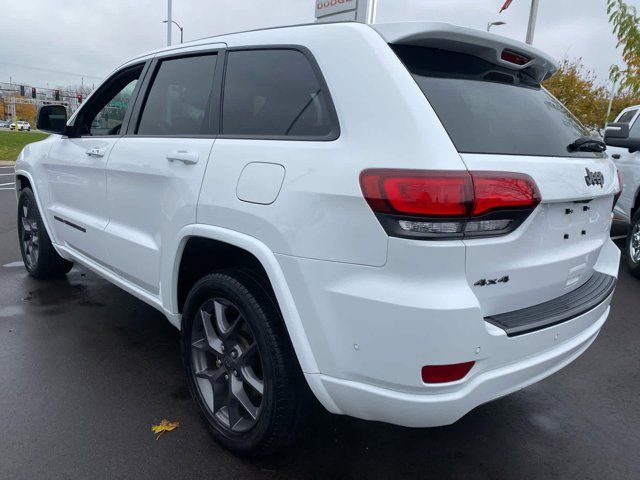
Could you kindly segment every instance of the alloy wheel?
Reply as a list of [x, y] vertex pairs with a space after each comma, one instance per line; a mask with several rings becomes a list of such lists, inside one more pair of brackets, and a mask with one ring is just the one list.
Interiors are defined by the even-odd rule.
[[217, 423], [226, 430], [238, 433], [249, 431], [257, 422], [260, 414], [264, 393], [264, 384], [262, 364], [256, 341], [250, 326], [236, 305], [224, 298], [214, 298], [205, 302], [197, 311], [191, 336], [192, 362], [192, 371], [202, 400]]
[[640, 262], [640, 222], [637, 222], [633, 227], [631, 234], [631, 238], [629, 244], [629, 253], [631, 258], [634, 263]]
[[34, 268], [37, 264], [39, 252], [39, 241], [38, 222], [37, 222], [35, 206], [32, 206], [28, 201], [23, 203], [22, 207], [20, 209], [20, 236], [25, 260], [29, 268]]

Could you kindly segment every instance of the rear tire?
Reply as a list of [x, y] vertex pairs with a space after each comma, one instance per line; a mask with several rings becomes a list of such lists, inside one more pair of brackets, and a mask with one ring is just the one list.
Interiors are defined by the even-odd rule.
[[23, 188], [19, 195], [17, 216], [19, 240], [22, 258], [29, 275], [35, 278], [49, 278], [63, 276], [71, 270], [73, 263], [61, 258], [53, 247], [43, 222], [33, 193], [30, 188]]
[[626, 244], [626, 260], [629, 271], [635, 277], [640, 278], [640, 210], [638, 210], [633, 217], [631, 223], [627, 237]]
[[213, 437], [226, 448], [239, 455], [266, 455], [283, 448], [295, 439], [295, 433], [303, 422], [308, 410], [310, 395], [279, 311], [270, 295], [251, 275], [239, 270], [230, 270], [211, 274], [198, 281], [189, 294], [184, 307], [181, 335], [183, 360], [189, 389]]

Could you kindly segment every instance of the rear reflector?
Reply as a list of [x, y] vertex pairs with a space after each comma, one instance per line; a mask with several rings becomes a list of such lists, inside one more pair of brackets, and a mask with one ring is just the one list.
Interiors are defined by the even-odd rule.
[[510, 50], [503, 50], [501, 57], [502, 60], [513, 64], [521, 66], [525, 65], [531, 61], [531, 59], [523, 55]]
[[464, 236], [493, 235], [506, 233], [519, 225], [515, 220], [523, 220], [540, 202], [540, 194], [533, 178], [521, 173], [499, 172], [437, 171], [372, 169], [363, 171], [360, 177], [361, 187], [366, 200], [389, 234], [393, 236], [454, 238]]
[[424, 383], [434, 384], [439, 383], [447, 383], [457, 381], [463, 379], [470, 371], [476, 362], [472, 361], [464, 363], [447, 365], [431, 365], [422, 367], [422, 379]]

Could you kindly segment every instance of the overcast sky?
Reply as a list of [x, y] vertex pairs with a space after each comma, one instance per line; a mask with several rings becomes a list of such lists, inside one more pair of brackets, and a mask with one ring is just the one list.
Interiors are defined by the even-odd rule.
[[[166, 16], [166, 0], [0, 0], [0, 82], [8, 82], [11, 76], [14, 83], [47, 87], [80, 83], [82, 75], [86, 84], [96, 83], [119, 64], [140, 53], [165, 46], [166, 32], [162, 21]], [[602, 82], [607, 82], [609, 65], [621, 62], [605, 11], [606, 0], [541, 0], [537, 31], [534, 45], [559, 59], [565, 56], [583, 58], [584, 64], [598, 74]], [[185, 26], [185, 41], [240, 30], [313, 21], [315, 0], [174, 0], [174, 18]], [[508, 10], [498, 16], [498, 11], [504, 0], [379, 0], [378, 22], [413, 20], [443, 21], [485, 30], [487, 22], [498, 20], [507, 22], [506, 26], [494, 28], [496, 33], [524, 40], [531, 0], [515, 0]], [[631, 4], [640, 7], [640, 0], [627, 0]], [[179, 40], [179, 32], [174, 29], [174, 42]]]

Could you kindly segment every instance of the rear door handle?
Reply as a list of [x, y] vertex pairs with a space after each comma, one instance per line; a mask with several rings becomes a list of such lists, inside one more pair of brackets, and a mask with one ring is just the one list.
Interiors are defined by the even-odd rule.
[[106, 149], [97, 147], [93, 147], [86, 151], [87, 156], [102, 157], [106, 154]]
[[199, 154], [196, 152], [191, 152], [184, 150], [178, 150], [167, 154], [167, 160], [171, 162], [178, 161], [182, 162], [187, 165], [192, 165], [197, 163], [199, 159]]

